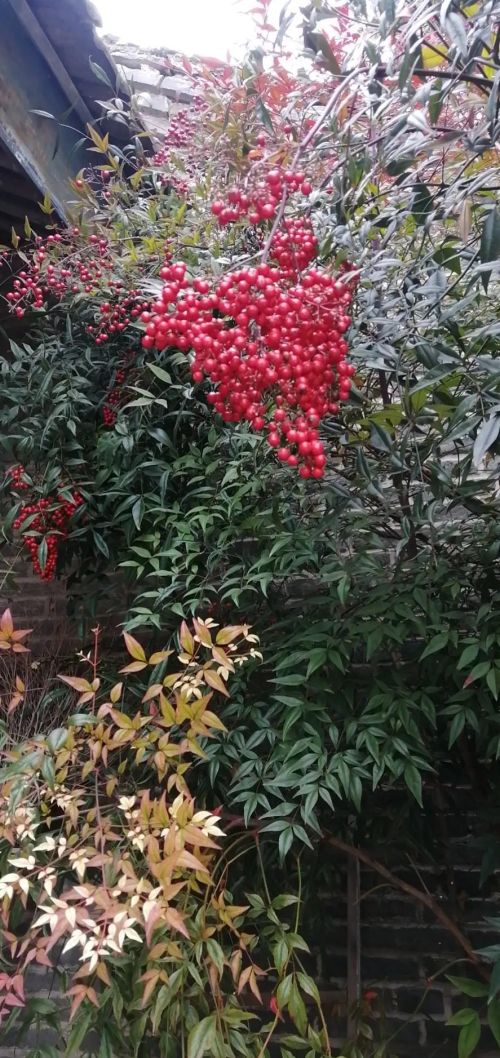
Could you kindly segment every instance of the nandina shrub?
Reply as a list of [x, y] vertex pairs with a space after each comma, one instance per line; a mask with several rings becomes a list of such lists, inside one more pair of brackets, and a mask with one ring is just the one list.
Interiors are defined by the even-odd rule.
[[[295, 122], [283, 121], [274, 101], [275, 134], [263, 133], [263, 118], [251, 95], [237, 88], [239, 121], [255, 146], [228, 178], [223, 160], [234, 152], [238, 128], [220, 133], [221, 158], [209, 160], [206, 135], [207, 118], [215, 125], [230, 87], [207, 80], [208, 91], [217, 91], [179, 136], [174, 125], [163, 149], [126, 182], [108, 142], [91, 133], [111, 175], [104, 192], [95, 193], [95, 173], [74, 182], [82, 203], [82, 221], [67, 233], [55, 233], [26, 247], [29, 265], [15, 281], [8, 300], [16, 314], [38, 310], [39, 354], [34, 359], [28, 347], [13, 346], [1, 369], [9, 393], [4, 417], [13, 464], [4, 478], [5, 534], [29, 554], [34, 569], [45, 581], [71, 567], [73, 579], [94, 580], [97, 593], [114, 567], [134, 571], [139, 532], [156, 541], [156, 516], [162, 506], [176, 501], [177, 487], [172, 481], [179, 467], [184, 485], [195, 438], [206, 455], [215, 448], [216, 477], [241, 440], [229, 431], [234, 423], [240, 426], [247, 464], [268, 465], [270, 480], [283, 463], [303, 479], [322, 479], [329, 461], [321, 431], [349, 395], [354, 367], [347, 362], [349, 310], [358, 277], [341, 250], [322, 255], [313, 214], [301, 216], [315, 186], [318, 191], [328, 159], [310, 155], [310, 180], [301, 168], [310, 141], [323, 125], [304, 116], [313, 93], [302, 99], [295, 84]], [[145, 605], [139, 605], [148, 622], [159, 624], [167, 615]], [[202, 605], [212, 605], [218, 589], [207, 582]], [[181, 188], [172, 175], [183, 165], [191, 177]], [[275, 91], [273, 75], [261, 85], [263, 93]], [[191, 164], [193, 140], [200, 148], [199, 160]], [[232, 209], [221, 208], [217, 193], [225, 195]], [[274, 139], [283, 140], [282, 154], [277, 158]], [[222, 273], [215, 261], [228, 254]], [[291, 81], [284, 81], [280, 92], [291, 91]], [[23, 423], [18, 408], [28, 408]]]
[[[232, 850], [223, 851], [224, 824], [219, 811], [200, 809], [191, 796], [187, 780], [194, 761], [204, 759], [203, 743], [224, 726], [211, 708], [213, 693], [227, 695], [226, 682], [237, 666], [259, 656], [255, 637], [246, 626], [217, 627], [213, 621], [194, 619], [190, 629], [184, 622], [179, 635], [180, 652], [161, 650], [148, 656], [135, 638], [124, 635], [129, 660], [113, 687], [105, 687], [100, 679], [99, 631], [87, 660], [90, 675], [59, 677], [77, 695], [74, 712], [64, 725], [20, 743], [5, 743], [0, 778], [0, 827], [2, 950], [0, 1017], [4, 1031], [25, 1028], [41, 1014], [35, 1000], [31, 1005], [26, 979], [31, 966], [45, 967], [70, 978], [64, 990], [70, 1001], [67, 1055], [86, 1050], [86, 1032], [91, 1028], [99, 1034], [100, 1048], [117, 1055], [147, 1054], [155, 1038], [167, 1054], [216, 1052], [255, 1054], [268, 1044], [285, 1009], [309, 1047], [319, 1054], [329, 1050], [326, 1036], [312, 1028], [302, 995], [320, 1004], [315, 985], [300, 967], [300, 952], [308, 949], [281, 912], [297, 901], [282, 895], [266, 902], [250, 894], [243, 905], [235, 905], [228, 886]], [[1, 650], [17, 655], [25, 650], [26, 630], [15, 630], [8, 610], [0, 621]], [[18, 677], [6, 706], [9, 714], [19, 708], [26, 688]], [[127, 685], [140, 674], [145, 680], [138, 707]], [[43, 1012], [49, 1025], [57, 1025], [56, 1006], [47, 999]], [[262, 1008], [262, 989], [272, 1013]]]
[[[15, 312], [39, 306], [26, 350], [14, 347], [2, 366], [5, 400], [0, 415], [11, 462], [63, 470], [62, 479], [85, 498], [59, 554], [58, 573], [71, 556], [80, 576], [112, 574], [118, 564], [138, 580], [128, 624], [168, 625], [211, 606], [221, 621], [251, 619], [265, 635], [266, 667], [248, 687], [233, 681], [233, 696], [222, 708], [229, 734], [210, 740], [204, 790], [216, 783], [227, 806], [267, 834], [265, 853], [292, 861], [295, 849], [347, 835], [354, 856], [359, 842], [379, 855], [429, 864], [450, 855], [434, 803], [448, 782], [450, 762], [495, 816], [498, 793], [499, 644], [495, 624], [498, 605], [498, 377], [496, 260], [499, 242], [494, 77], [498, 51], [491, 4], [446, 7], [431, 3], [416, 16], [412, 5], [380, 3], [380, 19], [367, 27], [363, 5], [353, 2], [351, 12], [310, 4], [303, 26], [308, 49], [300, 72], [266, 44], [240, 69], [195, 70], [204, 113], [173, 125], [164, 148], [127, 183], [120, 178], [120, 156], [93, 137], [109, 178], [95, 196], [95, 174], [81, 174], [74, 193], [88, 214], [65, 241], [33, 246], [35, 271], [12, 297]], [[348, 288], [354, 304], [328, 307], [333, 342], [302, 341], [300, 313], [310, 311], [308, 288], [291, 304], [310, 271]], [[323, 926], [315, 892], [332, 881], [321, 855], [307, 878], [308, 910]], [[337, 352], [357, 367], [348, 401], [338, 404]], [[489, 833], [486, 873], [500, 862], [497, 838]], [[252, 310], [259, 314], [257, 353], [238, 346], [254, 340]], [[316, 425], [315, 397], [329, 408]], [[312, 310], [323, 331], [324, 302]], [[353, 320], [347, 332], [339, 331], [340, 314]], [[206, 299], [221, 299], [208, 318]], [[267, 285], [271, 307], [287, 311], [264, 312]], [[30, 408], [27, 425], [18, 409]]]

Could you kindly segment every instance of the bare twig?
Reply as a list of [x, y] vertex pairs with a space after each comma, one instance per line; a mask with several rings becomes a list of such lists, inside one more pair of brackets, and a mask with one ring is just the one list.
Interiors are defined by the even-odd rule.
[[490, 976], [489, 971], [472, 947], [468, 939], [459, 927], [434, 898], [431, 894], [421, 890], [399, 878], [366, 851], [356, 846], [351, 845], [339, 838], [325, 834], [324, 839], [329, 845], [349, 857], [353, 857], [378, 874], [392, 887], [400, 890], [428, 909], [450, 934], [483, 979], [488, 981]]

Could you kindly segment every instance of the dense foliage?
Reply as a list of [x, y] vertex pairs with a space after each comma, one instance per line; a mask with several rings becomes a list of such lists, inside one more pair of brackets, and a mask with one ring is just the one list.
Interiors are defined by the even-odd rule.
[[[420, 858], [439, 858], [445, 838], [425, 822], [454, 769], [464, 776], [495, 834], [500, 734], [497, 700], [500, 693], [498, 463], [500, 373], [497, 354], [500, 229], [498, 174], [499, 10], [495, 0], [472, 4], [310, 3], [303, 13], [304, 54], [297, 60], [293, 20], [285, 11], [274, 30], [267, 2], [258, 3], [260, 42], [241, 69], [186, 64], [202, 102], [173, 120], [166, 143], [152, 160], [140, 155], [140, 142], [125, 157], [92, 129], [95, 166], [75, 180], [75, 228], [22, 246], [26, 264], [9, 294], [13, 310], [31, 324], [26, 340], [2, 356], [1, 446], [14, 468], [3, 486], [4, 538], [28, 544], [42, 572], [68, 569], [98, 610], [120, 569], [131, 590], [126, 626], [174, 632], [179, 618], [199, 613], [254, 626], [263, 644], [264, 663], [239, 673], [221, 714], [228, 731], [206, 746], [209, 767], [197, 773], [197, 795], [210, 799], [215, 788], [233, 825], [259, 828], [266, 860], [305, 855], [305, 885], [317, 883], [315, 856], [305, 853], [340, 838], [353, 850], [383, 843], [388, 861], [418, 847]], [[493, 835], [487, 842], [485, 877], [500, 863], [500, 845]]]
[[[180, 629], [180, 655], [165, 649], [148, 656], [135, 638], [125, 633], [125, 644], [132, 660], [120, 671], [126, 676], [150, 670], [153, 681], [131, 693], [122, 680], [106, 689], [99, 675], [99, 635], [87, 660], [91, 677], [63, 676], [59, 678], [80, 695], [66, 725], [7, 749], [0, 803], [2, 933], [5, 969], [0, 975], [0, 1023], [19, 1032], [37, 1018], [61, 1032], [61, 1012], [54, 1000], [30, 998], [26, 985], [30, 966], [43, 967], [67, 980], [65, 991], [71, 1005], [66, 1054], [89, 1045], [87, 1033], [98, 1033], [100, 1054], [146, 1055], [156, 1039], [167, 1056], [186, 1052], [194, 1058], [214, 1049], [252, 1055], [268, 1044], [278, 1025], [277, 1000], [270, 1002], [274, 1017], [265, 1025], [240, 997], [247, 991], [262, 1003], [259, 983], [272, 970], [281, 1010], [287, 1009], [304, 1040], [319, 1054], [329, 1049], [325, 1031], [315, 1032], [309, 1023], [303, 996], [311, 998], [321, 1014], [316, 986], [301, 967], [299, 953], [308, 947], [280, 912], [298, 903], [296, 896], [279, 895], [266, 904], [257, 893], [243, 906], [235, 904], [226, 884], [226, 858], [215, 840], [223, 836], [219, 814], [197, 809], [185, 779], [195, 757], [203, 757], [201, 742], [225, 727], [209, 707], [215, 690], [227, 696], [226, 681], [236, 666], [258, 655], [249, 628], [234, 626], [218, 629], [214, 621], [193, 620], [193, 635], [185, 623]], [[27, 630], [16, 630], [8, 610], [0, 621], [0, 639], [3, 651], [23, 652]], [[7, 711], [14, 712], [24, 699], [24, 683], [17, 676]], [[167, 669], [170, 658], [182, 669]], [[264, 967], [255, 962], [256, 946]]]

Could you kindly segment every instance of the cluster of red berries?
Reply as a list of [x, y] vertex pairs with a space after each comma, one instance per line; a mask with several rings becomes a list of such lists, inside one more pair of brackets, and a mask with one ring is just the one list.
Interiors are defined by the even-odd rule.
[[112, 390], [107, 394], [105, 406], [103, 410], [103, 424], [110, 429], [115, 423], [117, 419], [117, 411], [124, 402], [124, 395], [123, 384], [126, 378], [126, 371], [123, 369], [118, 369], [115, 375], [115, 385]]
[[[81, 292], [92, 293], [96, 285], [113, 267], [107, 239], [94, 234], [89, 236], [87, 245], [77, 254], [67, 252], [67, 245], [74, 238], [80, 235], [80, 228], [73, 228], [69, 232], [50, 234], [44, 242], [39, 236], [35, 237], [35, 247], [28, 270], [21, 270], [13, 283], [13, 289], [5, 296], [16, 316], [22, 318], [28, 308], [42, 309], [48, 296], [61, 296], [68, 291], [76, 294]], [[59, 259], [50, 252], [59, 245], [63, 252]]]
[[[194, 178], [198, 164], [193, 161], [193, 144], [200, 129], [200, 116], [206, 105], [202, 99], [196, 97], [190, 106], [189, 111], [181, 110], [170, 119], [168, 129], [163, 145], [154, 155], [151, 164], [156, 168], [160, 169], [168, 164], [170, 171], [161, 173], [159, 177], [161, 184], [169, 187], [182, 197], [188, 195], [190, 190], [189, 178]], [[182, 161], [182, 172], [180, 166], [176, 164], [176, 153], [187, 148], [188, 152], [184, 154]]]
[[130, 370], [131, 365], [135, 358], [136, 352], [131, 350], [123, 364], [115, 373], [114, 385], [106, 397], [106, 401], [103, 411], [103, 424], [108, 428], [112, 428], [116, 422], [118, 410], [130, 399], [130, 395], [124, 387], [125, 380], [130, 385], [137, 380], [138, 372]]
[[11, 487], [16, 491], [26, 491], [30, 486], [30, 481], [27, 475], [25, 468], [21, 463], [8, 469], [7, 473], [7, 477]]
[[251, 225], [274, 218], [283, 195], [300, 191], [304, 195], [309, 196], [312, 191], [312, 185], [306, 178], [303, 172], [274, 168], [268, 171], [264, 179], [258, 179], [254, 186], [248, 185], [245, 190], [237, 187], [231, 188], [227, 194], [227, 202], [218, 199], [212, 203], [211, 210], [221, 226], [226, 226], [243, 218]]
[[143, 300], [138, 290], [130, 290], [125, 297], [120, 297], [120, 288], [123, 284], [119, 281], [110, 281], [110, 294], [116, 294], [117, 300], [113, 302], [105, 301], [100, 305], [97, 326], [89, 325], [87, 329], [89, 334], [93, 336], [97, 345], [106, 343], [111, 335], [123, 332], [132, 320], [136, 319], [148, 308], [149, 302]]
[[271, 254], [276, 261], [283, 275], [291, 278], [301, 272], [309, 266], [316, 256], [318, 249], [318, 244], [311, 223], [308, 219], [299, 218], [284, 220], [283, 229], [278, 230], [274, 235], [271, 246]]
[[338, 410], [338, 401], [348, 398], [354, 368], [345, 362], [348, 348], [344, 335], [352, 321], [346, 313], [352, 299], [352, 284], [313, 268], [292, 281], [289, 272], [265, 262], [257, 267], [240, 269], [223, 278], [211, 289], [207, 279], [188, 281], [184, 263], [165, 266], [160, 273], [165, 283], [160, 297], [141, 318], [146, 325], [143, 348], [162, 350], [170, 346], [194, 353], [191, 366], [193, 381], [200, 382], [207, 376], [217, 387], [206, 399], [227, 422], [247, 421], [256, 430], [268, 429], [268, 441], [281, 461], [300, 468], [301, 477], [323, 477], [326, 458], [318, 430], [322, 417]]
[[109, 428], [113, 427], [117, 419], [117, 411], [123, 402], [124, 396], [122, 387], [126, 377], [126, 373], [124, 369], [120, 369], [116, 371], [115, 380], [116, 384], [112, 390], [107, 394], [105, 406], [103, 410], [103, 423], [105, 427]]
[[[60, 543], [66, 538], [68, 531], [68, 523], [78, 509], [84, 502], [80, 493], [74, 489], [70, 491], [71, 499], [69, 500], [61, 493], [52, 498], [42, 498], [23, 506], [13, 524], [14, 530], [23, 530], [24, 524], [30, 520], [23, 534], [23, 543], [30, 556], [34, 572], [45, 581], [51, 581], [55, 574]], [[44, 541], [46, 549], [45, 562], [42, 557], [42, 545]], [[12, 471], [9, 476], [14, 487], [14, 478]], [[16, 480], [15, 489], [20, 487]]]
[[177, 149], [188, 148], [192, 146], [194, 136], [199, 127], [199, 120], [200, 112], [204, 107], [203, 101], [195, 100], [189, 109], [180, 110], [170, 118], [168, 129], [163, 145], [155, 154], [152, 159], [152, 166], [159, 167], [168, 162], [172, 148]]

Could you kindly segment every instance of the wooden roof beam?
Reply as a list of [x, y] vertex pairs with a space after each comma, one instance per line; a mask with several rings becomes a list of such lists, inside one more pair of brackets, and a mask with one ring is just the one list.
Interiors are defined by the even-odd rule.
[[30, 38], [46, 61], [54, 77], [73, 108], [85, 125], [93, 122], [93, 117], [58, 55], [26, 0], [8, 0], [17, 17], [24, 27]]

